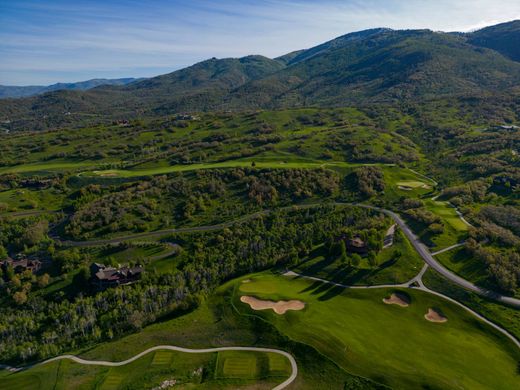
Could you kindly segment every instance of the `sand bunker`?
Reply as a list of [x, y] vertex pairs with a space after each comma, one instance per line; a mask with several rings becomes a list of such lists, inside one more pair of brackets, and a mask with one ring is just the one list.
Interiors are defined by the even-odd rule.
[[243, 279], [241, 283], [249, 283], [252, 281], [249, 279], [245, 279], [244, 281]]
[[250, 305], [253, 310], [261, 310], [272, 309], [275, 313], [280, 315], [289, 310], [294, 310], [298, 311], [303, 309], [305, 307], [305, 303], [299, 300], [281, 301], [276, 302], [272, 301], [262, 300], [249, 296], [241, 296], [240, 301]]
[[424, 316], [427, 320], [431, 322], [442, 323], [447, 322], [448, 319], [438, 311], [431, 308], [428, 308], [428, 313]]
[[388, 298], [384, 298], [383, 301], [386, 304], [393, 304], [398, 305], [402, 307], [408, 307], [410, 303], [410, 298], [407, 296], [403, 294], [398, 293], [394, 293]]

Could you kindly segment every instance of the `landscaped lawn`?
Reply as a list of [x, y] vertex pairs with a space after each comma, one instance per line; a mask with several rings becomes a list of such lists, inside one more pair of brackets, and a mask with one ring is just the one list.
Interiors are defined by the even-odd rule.
[[[373, 379], [399, 389], [435, 388], [444, 389], [510, 389], [517, 388], [519, 381], [517, 365], [520, 353], [511, 342], [457, 306], [424, 292], [406, 289], [412, 301], [408, 308], [385, 304], [381, 301], [395, 290], [390, 289], [345, 290], [303, 279], [294, 279], [268, 273], [262, 273], [247, 277], [248, 283], [235, 282], [236, 289], [234, 303], [240, 312], [250, 315], [255, 314], [275, 325], [278, 330], [294, 340], [309, 344], [350, 372]], [[242, 295], [251, 295], [261, 299], [278, 300], [299, 299], [307, 305], [302, 311], [290, 311], [283, 315], [274, 314], [271, 310], [255, 311], [238, 299]], [[439, 309], [449, 320], [445, 323], [432, 323], [423, 318], [429, 308]]]

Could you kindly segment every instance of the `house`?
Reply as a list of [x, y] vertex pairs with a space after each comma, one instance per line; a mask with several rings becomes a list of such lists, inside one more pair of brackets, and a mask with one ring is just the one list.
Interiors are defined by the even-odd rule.
[[97, 290], [103, 290], [107, 288], [130, 284], [135, 282], [140, 279], [143, 272], [143, 267], [139, 265], [132, 267], [125, 266], [117, 268], [113, 267], [109, 267], [99, 263], [93, 263], [90, 268], [91, 274], [91, 285]]
[[33, 259], [26, 257], [23, 255], [19, 255], [14, 259], [8, 258], [1, 262], [2, 269], [5, 271], [10, 267], [14, 268], [15, 273], [20, 273], [24, 272], [28, 270], [34, 273], [38, 272], [42, 266], [42, 262], [37, 259]]
[[368, 247], [366, 243], [359, 237], [354, 237], [356, 238], [345, 240], [346, 247], [347, 251], [351, 253], [366, 254], [368, 253]]

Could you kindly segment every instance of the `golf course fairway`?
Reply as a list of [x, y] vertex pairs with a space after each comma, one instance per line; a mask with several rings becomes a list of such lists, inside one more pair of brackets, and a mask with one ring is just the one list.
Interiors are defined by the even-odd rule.
[[[258, 315], [271, 323], [282, 333], [296, 341], [310, 345], [352, 374], [369, 378], [397, 389], [516, 389], [520, 384], [520, 376], [517, 370], [520, 354], [516, 346], [492, 329], [457, 306], [440, 298], [421, 291], [410, 289], [376, 289], [346, 290], [305, 279], [287, 277], [266, 272], [247, 276], [248, 283], [235, 282], [233, 304], [242, 315]], [[282, 315], [266, 310], [255, 311], [248, 305], [239, 300], [244, 295], [275, 301], [296, 299], [305, 302], [305, 308], [300, 311], [289, 311]], [[407, 307], [385, 304], [382, 300], [397, 291], [408, 296], [411, 304]], [[442, 323], [430, 322], [424, 318], [431, 308], [443, 314], [448, 320]]]

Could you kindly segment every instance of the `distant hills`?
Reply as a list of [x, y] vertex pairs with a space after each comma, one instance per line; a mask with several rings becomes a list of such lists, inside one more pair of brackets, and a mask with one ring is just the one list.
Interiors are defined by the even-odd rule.
[[360, 104], [413, 102], [428, 99], [486, 96], [497, 94], [518, 94], [520, 82], [520, 22], [516, 21], [487, 28], [469, 34], [433, 32], [429, 30], [394, 30], [379, 28], [348, 34], [309, 49], [296, 51], [274, 59], [258, 56], [248, 56], [243, 58], [211, 59], [168, 74], [123, 85], [106, 85], [84, 91], [62, 90], [22, 99], [8, 99], [0, 101], [0, 120], [5, 128], [12, 130], [29, 129], [42, 129], [59, 126], [82, 125], [102, 120], [169, 114], [184, 111], [236, 110], [312, 106], [336, 106]]
[[125, 85], [141, 79], [133, 78], [121, 78], [117, 79], [92, 79], [90, 80], [72, 83], [58, 83], [46, 86], [8, 86], [0, 85], [0, 99], [5, 98], [14, 98], [27, 97], [60, 90], [88, 90], [103, 85]]

